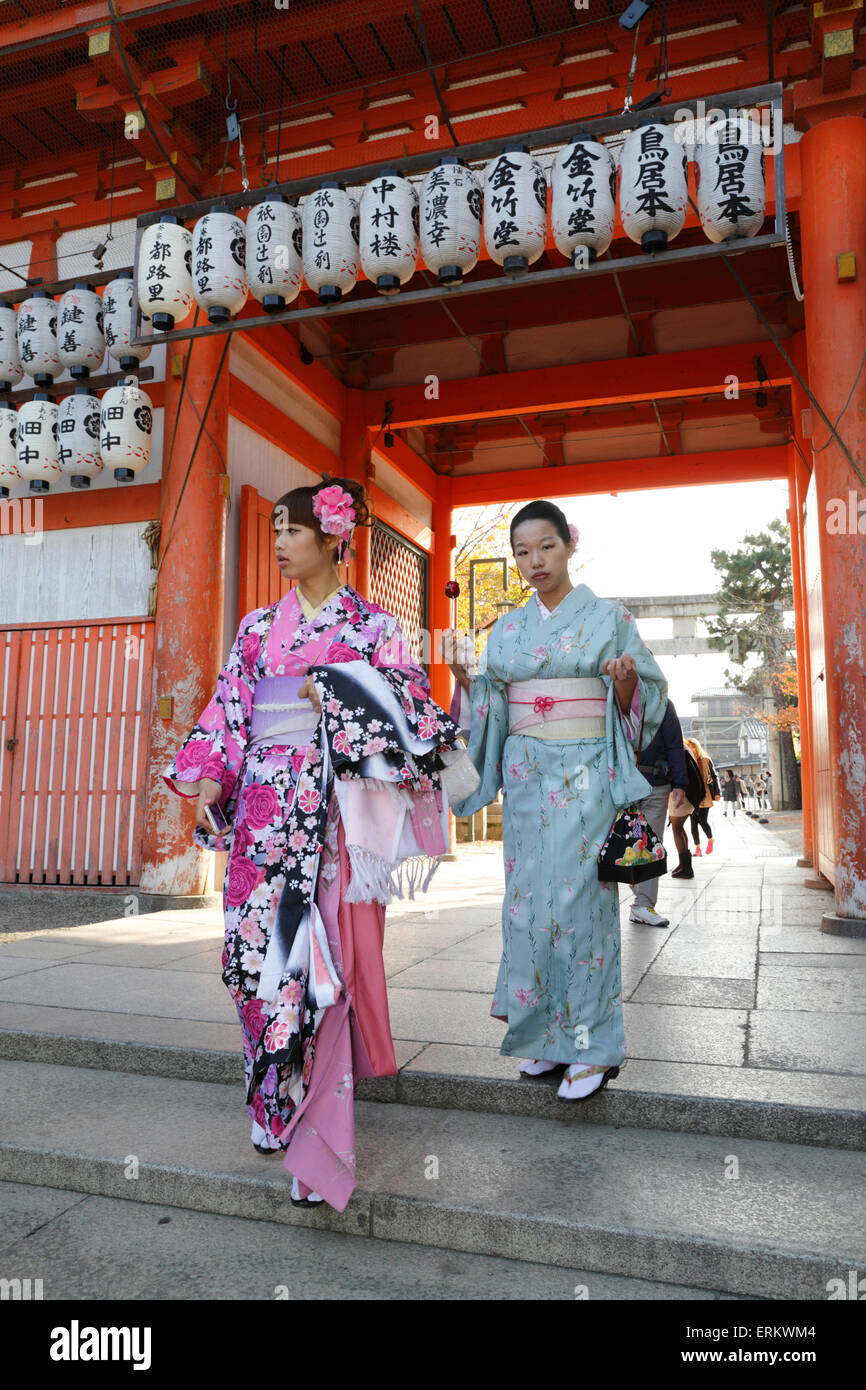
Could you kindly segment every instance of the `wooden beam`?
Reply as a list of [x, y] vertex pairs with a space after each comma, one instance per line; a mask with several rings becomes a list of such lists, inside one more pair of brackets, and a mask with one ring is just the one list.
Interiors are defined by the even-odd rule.
[[[272, 327], [267, 325], [251, 330], [237, 330], [241, 338], [275, 366], [311, 400], [337, 418], [342, 419], [345, 413], [346, 389], [338, 379], [321, 364], [314, 362], [306, 365], [301, 361], [299, 344], [296, 334], [275, 323]], [[263, 313], [260, 305], [251, 295], [237, 318], [254, 317]]]
[[771, 340], [764, 340], [743, 344], [541, 368], [492, 376], [440, 380], [438, 399], [426, 400], [423, 388], [416, 384], [364, 393], [367, 425], [380, 424], [386, 401], [393, 403], [392, 428], [465, 420], [485, 419], [546, 411], [579, 409], [630, 401], [712, 395], [724, 397], [727, 383], [736, 379], [739, 392], [756, 389], [759, 384], [754, 359], [758, 355], [775, 385], [789, 385], [791, 372]]
[[429, 553], [432, 549], [432, 529], [420, 521], [386, 493], [374, 480], [367, 484], [367, 492], [371, 503], [374, 516], [381, 520]]
[[[437, 476], [434, 470], [399, 436], [395, 434], [393, 446], [386, 447], [380, 438], [374, 450], [379, 456], [431, 501], [436, 498]], [[367, 427], [372, 441], [379, 424]]]
[[301, 425], [282, 412], [268, 400], [236, 376], [230, 374], [229, 387], [229, 412], [237, 419], [320, 475], [326, 472], [340, 474], [342, 466], [340, 457]]
[[109, 488], [102, 487], [38, 496], [28, 492], [0, 501], [0, 533], [11, 528], [8, 520], [22, 515], [38, 519], [39, 530], [56, 530], [153, 520], [159, 517], [162, 486], [160, 480], [151, 483], [131, 484], [116, 483]]
[[754, 481], [787, 477], [788, 445], [777, 445], [756, 449], [697, 452], [663, 456], [612, 460], [589, 464], [567, 465], [561, 468], [544, 467], [477, 474], [451, 478], [453, 505], [457, 507], [529, 501], [539, 497], [574, 496], [673, 487]]

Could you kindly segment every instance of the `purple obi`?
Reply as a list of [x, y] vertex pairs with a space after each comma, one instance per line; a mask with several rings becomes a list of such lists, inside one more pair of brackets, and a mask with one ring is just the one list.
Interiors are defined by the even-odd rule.
[[278, 675], [259, 679], [254, 690], [250, 731], [250, 745], [271, 743], [300, 746], [310, 742], [319, 723], [319, 716], [308, 698], [298, 699], [298, 692], [307, 677]]

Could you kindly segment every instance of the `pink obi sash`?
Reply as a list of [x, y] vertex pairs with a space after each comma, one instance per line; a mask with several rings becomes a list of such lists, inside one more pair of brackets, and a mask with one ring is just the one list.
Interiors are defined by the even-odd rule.
[[529, 732], [538, 737], [575, 738], [605, 737], [607, 690], [603, 681], [597, 677], [535, 679], [509, 683], [507, 688], [509, 708], [509, 732]]

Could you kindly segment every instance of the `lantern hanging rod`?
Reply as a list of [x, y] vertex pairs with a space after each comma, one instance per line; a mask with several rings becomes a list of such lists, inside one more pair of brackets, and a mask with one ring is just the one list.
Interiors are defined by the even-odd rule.
[[781, 119], [783, 87], [781, 81], [725, 93], [709, 98], [692, 98], [628, 114], [585, 119], [576, 116], [569, 121], [555, 126], [507, 135], [471, 144], [447, 147], [406, 156], [380, 157], [376, 162], [338, 171], [325, 171], [302, 178], [230, 194], [214, 195], [197, 203], [163, 208], [139, 215], [136, 220], [137, 227], [143, 229], [157, 222], [164, 213], [169, 212], [185, 221], [203, 216], [217, 200], [233, 211], [260, 201], [265, 193], [277, 192], [291, 198], [316, 191], [324, 179], [336, 179], [347, 185], [363, 184], [376, 177], [384, 166], [394, 165], [405, 174], [434, 168], [443, 155], [455, 153], [467, 162], [489, 158], [499, 154], [506, 143], [521, 142], [537, 148], [566, 143], [574, 129], [579, 129], [593, 135], [603, 135], [628, 130], [649, 119], [666, 124], [688, 111], [694, 114], [700, 108], [706, 111], [724, 107], [749, 107], [770, 101]]
[[[134, 368], [125, 369], [120, 367], [96, 376], [75, 379], [43, 385], [35, 385], [22, 388], [17, 387], [6, 391], [0, 389], [0, 401], [11, 401], [17, 405], [34, 397], [37, 392], [43, 392], [52, 397], [64, 397], [73, 394], [77, 386], [86, 386], [98, 392], [119, 384], [120, 379], [133, 375], [141, 382], [152, 380], [154, 375], [154, 367], [138, 365]], [[148, 343], [158, 343], [160, 338], [147, 338]]]
[[130, 265], [117, 267], [107, 270], [83, 272], [64, 279], [50, 282], [40, 278], [28, 280], [26, 284], [12, 290], [0, 291], [0, 303], [16, 303], [28, 299], [36, 290], [43, 290], [52, 296], [72, 288], [79, 283], [86, 283], [91, 286], [107, 284], [125, 271], [132, 272], [134, 268]]
[[[385, 302], [390, 311], [400, 306], [410, 307], [429, 302], [518, 287], [533, 288], [563, 281], [579, 282], [584, 277], [648, 267], [652, 265], [719, 258], [786, 244], [784, 232], [774, 232], [747, 238], [731, 238], [722, 243], [670, 249], [655, 255], [644, 253], [616, 259], [601, 258], [583, 270], [569, 264], [544, 271], [528, 271], [516, 278], [496, 275], [480, 280], [466, 280], [461, 285], [447, 286], [434, 285], [427, 289], [402, 292]], [[197, 327], [181, 328], [142, 337], [130, 337], [130, 345], [152, 344], [156, 341], [191, 339], [307, 319], [326, 319], [344, 314], [383, 310], [383, 298], [376, 294], [364, 299], [350, 297], [331, 305], [315, 304], [304, 308], [229, 320], [221, 324], [205, 323]]]

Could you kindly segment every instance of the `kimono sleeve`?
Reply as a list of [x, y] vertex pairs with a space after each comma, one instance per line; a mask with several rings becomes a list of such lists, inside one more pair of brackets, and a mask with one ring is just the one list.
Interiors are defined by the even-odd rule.
[[[204, 777], [220, 782], [221, 790], [218, 802], [229, 820], [236, 797], [237, 783], [248, 745], [255, 677], [255, 665], [260, 649], [260, 637], [249, 630], [261, 613], [257, 609], [243, 619], [225, 664], [219, 674], [214, 695], [162, 774], [166, 785], [178, 795], [190, 798], [197, 796], [196, 784]], [[196, 827], [193, 836], [194, 842], [212, 850], [225, 848], [225, 837], [214, 836]]]
[[398, 620], [394, 615], [384, 614], [381, 634], [371, 655], [370, 664], [389, 684], [399, 699], [412, 731], [423, 739], [438, 735], [440, 746], [452, 746], [457, 742], [459, 731], [451, 717], [433, 701], [428, 677], [425, 670], [416, 663], [407, 644]]
[[468, 699], [470, 719], [467, 752], [481, 778], [480, 786], [465, 801], [453, 803], [451, 809], [454, 815], [460, 817], [472, 815], [493, 801], [502, 786], [502, 754], [509, 731], [507, 685], [501, 666], [498, 662], [499, 640], [495, 626], [491, 632], [481, 664], [483, 668], [471, 681]]
[[610, 790], [615, 806], [619, 807], [648, 796], [652, 788], [645, 776], [637, 771], [636, 759], [641, 721], [643, 717], [641, 746], [645, 748], [661, 726], [666, 709], [668, 685], [664, 674], [640, 636], [632, 615], [621, 603], [615, 603], [615, 650], [610, 650], [614, 643], [608, 642], [600, 654], [599, 667], [609, 658], [627, 653], [634, 658], [638, 679], [628, 716], [621, 710], [612, 678], [600, 670], [600, 677], [607, 686], [606, 733]]

